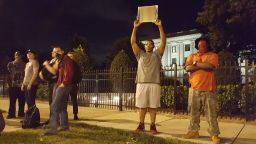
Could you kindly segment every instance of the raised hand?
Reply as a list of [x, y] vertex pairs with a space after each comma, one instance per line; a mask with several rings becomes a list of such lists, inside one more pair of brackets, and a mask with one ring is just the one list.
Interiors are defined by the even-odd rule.
[[139, 20], [136, 19], [134, 22], [134, 27], [136, 27], [136, 28], [140, 26], [141, 22], [140, 24]]
[[152, 23], [154, 23], [154, 24], [158, 26], [162, 26], [162, 23], [160, 19], [158, 19]]

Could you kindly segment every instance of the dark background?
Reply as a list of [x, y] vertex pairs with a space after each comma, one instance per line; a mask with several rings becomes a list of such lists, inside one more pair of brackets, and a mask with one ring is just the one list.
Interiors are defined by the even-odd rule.
[[[170, 33], [198, 28], [198, 26], [195, 21], [197, 16], [197, 12], [201, 11], [201, 7], [203, 6], [203, 0], [40, 0], [0, 0], [0, 42], [1, 56], [12, 56], [15, 50], [20, 50], [24, 53], [26, 49], [33, 49], [40, 53], [42, 58], [50, 55], [51, 47], [53, 45], [59, 45], [63, 47], [67, 50], [71, 49], [72, 38], [76, 35], [86, 38], [86, 40], [89, 51], [89, 55], [93, 58], [95, 62], [99, 64], [103, 62], [108, 54], [114, 42], [121, 38], [130, 36], [133, 25], [133, 21], [137, 14], [137, 6], [158, 5], [159, 7], [159, 17], [162, 19], [164, 28], [166, 33]], [[139, 29], [139, 36], [159, 34], [157, 28], [152, 24], [144, 24], [145, 25]]]

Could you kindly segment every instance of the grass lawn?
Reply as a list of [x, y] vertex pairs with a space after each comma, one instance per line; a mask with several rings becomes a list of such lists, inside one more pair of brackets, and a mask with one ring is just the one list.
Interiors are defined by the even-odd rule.
[[30, 129], [20, 130], [13, 132], [6, 132], [1, 134], [0, 139], [0, 144], [193, 144], [190, 142], [184, 142], [177, 140], [165, 139], [157, 137], [142, 133], [137, 133], [126, 131], [109, 128], [105, 128], [86, 124], [82, 123], [70, 123], [70, 131], [60, 132], [55, 136], [42, 136], [48, 130], [40, 129]]

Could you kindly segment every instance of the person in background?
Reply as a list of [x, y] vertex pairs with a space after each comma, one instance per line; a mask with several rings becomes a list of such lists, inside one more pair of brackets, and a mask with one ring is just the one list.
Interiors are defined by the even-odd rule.
[[68, 54], [67, 55], [72, 59], [75, 73], [74, 77], [79, 77], [77, 78], [73, 78], [73, 82], [72, 89], [70, 93], [71, 100], [73, 104], [73, 108], [74, 120], [78, 120], [78, 108], [77, 97], [78, 89], [78, 85], [80, 82], [82, 77], [81, 76], [81, 69], [78, 63], [74, 60], [74, 56], [72, 52], [68, 52]]
[[[57, 82], [58, 74], [57, 76], [58, 70], [58, 66], [60, 61], [60, 57], [58, 53], [60, 50], [60, 49], [53, 47], [51, 54], [52, 59], [49, 61], [45, 61], [43, 64], [44, 67], [42, 69], [39, 74], [40, 78], [43, 80], [47, 81], [48, 89], [48, 98], [49, 106], [51, 106], [53, 94], [53, 90]], [[44, 123], [47, 124], [49, 123], [49, 120], [48, 120]], [[51, 116], [51, 111], [50, 114]], [[50, 116], [49, 117], [50, 119]]]
[[161, 59], [163, 55], [165, 48], [166, 42], [166, 38], [162, 24], [161, 20], [157, 19], [154, 23], [158, 28], [160, 33], [160, 45], [154, 52], [154, 44], [153, 40], [146, 40], [144, 46], [146, 52], [140, 49], [137, 43], [136, 36], [138, 28], [141, 23], [137, 20], [134, 21], [134, 26], [131, 37], [131, 44], [133, 52], [138, 62], [138, 65], [136, 81], [137, 85], [136, 86], [136, 105], [139, 109], [139, 116], [140, 122], [135, 132], [141, 132], [145, 130], [144, 121], [147, 110], [150, 114], [151, 125], [150, 126], [150, 130], [153, 135], [157, 133], [156, 125], [155, 124], [157, 109], [160, 105], [160, 98], [161, 92], [160, 79]]
[[189, 56], [186, 61], [185, 68], [187, 72], [190, 72], [189, 81], [191, 85], [189, 97], [189, 104], [188, 108], [190, 113], [190, 123], [187, 134], [183, 135], [183, 138], [188, 139], [199, 138], [200, 120], [200, 116], [202, 111], [204, 110], [209, 126], [208, 132], [209, 132], [212, 140], [214, 144], [219, 144], [221, 139], [217, 136], [220, 134], [217, 118], [218, 101], [217, 99], [216, 90], [215, 71], [218, 66], [218, 55], [212, 51], [210, 47], [208, 37], [199, 37], [195, 42], [196, 48], [199, 51], [190, 55]]
[[16, 51], [14, 55], [14, 61], [9, 62], [7, 65], [7, 69], [9, 72], [9, 83], [8, 81], [9, 89], [9, 109], [7, 117], [7, 119], [15, 118], [16, 116], [16, 101], [18, 98], [18, 107], [19, 105], [18, 113], [18, 117], [24, 117], [25, 98], [24, 92], [22, 91], [21, 90], [22, 83], [24, 76], [25, 62], [23, 62], [21, 53], [18, 51]]
[[25, 69], [25, 74], [21, 88], [21, 90], [25, 92], [25, 97], [28, 108], [28, 109], [33, 106], [35, 105], [36, 94], [38, 87], [38, 79], [37, 81], [39, 70], [39, 64], [37, 60], [37, 56], [34, 50], [29, 49], [27, 52], [27, 57], [29, 61], [27, 63]]

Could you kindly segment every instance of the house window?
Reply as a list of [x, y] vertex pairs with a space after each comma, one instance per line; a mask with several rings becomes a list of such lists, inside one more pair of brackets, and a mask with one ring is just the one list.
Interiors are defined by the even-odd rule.
[[185, 47], [185, 51], [190, 51], [190, 44], [186, 44]]
[[176, 53], [176, 46], [172, 46], [172, 53]]
[[176, 64], [177, 63], [177, 59], [176, 58], [172, 58], [172, 64]]

